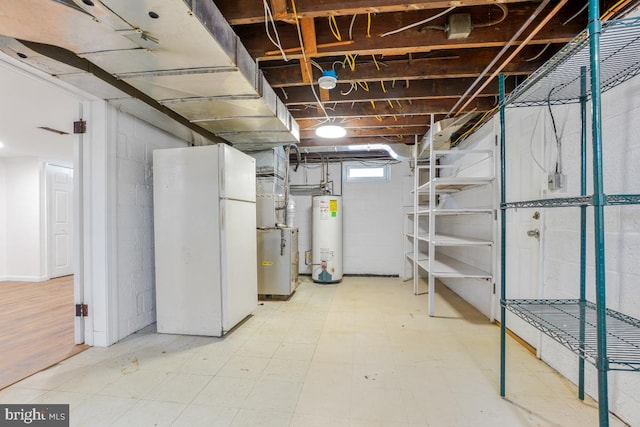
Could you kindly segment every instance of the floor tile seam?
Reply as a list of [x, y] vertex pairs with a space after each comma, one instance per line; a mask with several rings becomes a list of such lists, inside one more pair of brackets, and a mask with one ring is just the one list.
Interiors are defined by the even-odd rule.
[[[142, 399], [138, 399], [137, 402], [123, 412], [123, 413], [110, 423], [110, 427], [111, 426], [117, 425], [119, 421], [125, 417], [131, 411], [141, 402], [155, 402], [153, 401], [149, 401]], [[188, 406], [182, 403], [178, 403], [181, 405], [184, 406], [180, 412], [181, 415]], [[179, 415], [176, 415], [171, 422], [172, 425], [179, 417]], [[178, 402], [167, 402], [170, 403], [176, 403]], [[159, 401], [154, 401], [157, 402], [161, 402]]]

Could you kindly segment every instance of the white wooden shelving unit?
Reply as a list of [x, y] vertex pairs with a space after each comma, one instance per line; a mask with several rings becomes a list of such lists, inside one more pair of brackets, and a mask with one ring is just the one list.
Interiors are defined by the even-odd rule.
[[[405, 258], [413, 267], [414, 294], [418, 294], [419, 278], [426, 273], [428, 278], [429, 310], [430, 317], [435, 314], [435, 279], [475, 279], [487, 281], [493, 284], [496, 257], [495, 246], [496, 236], [494, 175], [495, 171], [495, 149], [480, 150], [460, 148], [448, 150], [433, 150], [433, 144], [429, 144], [429, 165], [422, 165], [414, 156], [414, 187], [413, 191], [414, 207], [413, 212], [407, 214], [405, 224], [405, 248], [413, 243], [413, 249], [405, 252]], [[473, 189], [490, 186], [491, 201], [479, 207], [458, 207], [453, 203], [449, 203], [453, 195]], [[464, 216], [488, 228], [482, 235], [490, 237], [474, 237], [449, 226], [445, 231], [440, 225], [453, 216]], [[483, 258], [490, 260], [479, 266], [476, 257], [471, 256], [466, 260], [465, 251], [456, 251], [456, 257], [446, 253], [456, 248], [466, 248], [466, 251], [480, 250], [489, 251], [490, 255]], [[491, 312], [489, 320], [493, 320], [494, 290], [490, 285]], [[472, 170], [489, 170], [491, 173], [473, 176]], [[490, 167], [474, 167], [483, 162], [490, 162]]]

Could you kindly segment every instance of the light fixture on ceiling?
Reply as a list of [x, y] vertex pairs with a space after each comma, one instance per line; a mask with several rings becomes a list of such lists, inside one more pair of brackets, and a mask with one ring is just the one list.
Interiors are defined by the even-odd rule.
[[320, 88], [329, 90], [335, 88], [337, 84], [337, 73], [333, 70], [322, 70], [322, 76], [318, 79], [318, 83]]
[[330, 125], [323, 125], [317, 128], [315, 132], [318, 137], [335, 139], [344, 137], [346, 134], [346, 129], [340, 126], [334, 125], [328, 124]]

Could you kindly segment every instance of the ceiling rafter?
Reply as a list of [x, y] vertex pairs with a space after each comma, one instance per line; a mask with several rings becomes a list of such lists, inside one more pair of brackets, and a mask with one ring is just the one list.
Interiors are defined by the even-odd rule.
[[[443, 31], [433, 30], [421, 31], [420, 27], [414, 28], [386, 37], [379, 37], [382, 33], [396, 29], [424, 18], [424, 13], [416, 12], [385, 14], [374, 17], [371, 37], [367, 37], [367, 19], [356, 20], [353, 29], [353, 40], [338, 41], [332, 33], [327, 22], [320, 25], [320, 21], [316, 22], [316, 34], [318, 49], [316, 57], [333, 56], [343, 56], [347, 54], [370, 55], [374, 54], [386, 56], [457, 49], [478, 49], [504, 46], [515, 32], [535, 9], [534, 4], [511, 5], [509, 19], [495, 27], [473, 29], [467, 38], [449, 40]], [[531, 40], [530, 44], [565, 43], [572, 39], [585, 26], [583, 21], [575, 19], [563, 25], [571, 15], [564, 9], [556, 16]], [[266, 37], [257, 36], [262, 30], [261, 26], [246, 25], [235, 29], [252, 56], [262, 61], [282, 60], [279, 50], [275, 49]], [[287, 54], [291, 60], [301, 56], [296, 28], [290, 24], [278, 23], [278, 30], [283, 48], [291, 48], [295, 50]], [[335, 19], [343, 34], [347, 32], [351, 21], [350, 17], [340, 17]], [[445, 16], [440, 24], [446, 23]]]
[[[362, 102], [350, 104], [338, 104], [334, 106], [329, 105], [325, 107], [330, 117], [335, 118], [348, 118], [352, 116], [373, 116], [371, 117], [383, 116], [418, 115], [441, 114], [446, 114], [455, 104], [455, 98], [448, 99], [428, 100], [417, 100], [400, 102], [400, 105], [393, 103], [393, 107], [386, 102], [375, 103], [375, 106], [368, 102]], [[464, 111], [487, 111], [493, 108], [495, 104], [495, 97], [477, 97]], [[326, 118], [322, 112], [318, 112], [315, 107], [310, 106], [307, 108], [297, 108], [293, 107], [289, 110], [295, 118], [312, 118], [321, 119]]]
[[[476, 49], [470, 59], [467, 51], [460, 51], [456, 50], [431, 57], [414, 59], [410, 61], [407, 56], [403, 59], [377, 60], [381, 69], [378, 70], [371, 59], [365, 57], [366, 61], [358, 60], [354, 73], [347, 68], [336, 67], [337, 74], [340, 82], [377, 81], [383, 78], [387, 80], [412, 80], [477, 77], [499, 49]], [[298, 64], [285, 63], [280, 65], [273, 65], [267, 62], [262, 69], [270, 84], [275, 88], [304, 85]], [[535, 60], [529, 60], [538, 55], [543, 46], [532, 46], [524, 49], [522, 53], [503, 70], [506, 75], [527, 75], [535, 71], [554, 50], [549, 48], [547, 54]], [[321, 66], [328, 69], [332, 68], [333, 59], [329, 58], [330, 62], [317, 60]], [[320, 75], [319, 70], [313, 69], [315, 81]]]
[[[299, 18], [313, 18], [333, 16], [355, 15], [371, 13], [379, 13], [402, 12], [424, 10], [443, 9], [455, 6], [459, 7], [486, 6], [501, 3], [507, 4], [524, 2], [528, 0], [430, 0], [407, 2], [400, 2], [396, 0], [326, 0], [322, 1], [312, 0], [296, 0], [296, 7]], [[264, 22], [264, 16], [262, 12], [262, 0], [221, 0], [216, 2], [231, 25], [244, 25]], [[276, 17], [281, 20], [291, 20], [293, 12], [289, 6], [287, 14]], [[271, 3], [282, 3], [283, 0], [271, 0]]]
[[[375, 81], [368, 83], [366, 91], [359, 86], [357, 90], [352, 90], [346, 95], [341, 95], [350, 89], [350, 84], [341, 84], [331, 91], [327, 91], [330, 98], [322, 101], [340, 103], [363, 102], [373, 101], [384, 102], [388, 99], [393, 100], [426, 99], [459, 98], [474, 80], [470, 78], [462, 79], [440, 79], [422, 80], [411, 82], [408, 86], [405, 80], [389, 81]], [[310, 87], [298, 86], [288, 88], [285, 104], [289, 106], [304, 104], [309, 104], [316, 101]], [[481, 96], [498, 96], [498, 82], [493, 82], [481, 92]], [[515, 86], [513, 80], [509, 80], [507, 90], [511, 91]]]
[[[301, 146], [391, 143], [412, 144], [427, 132], [430, 122], [445, 118], [463, 95], [540, 5], [540, 0], [477, 0], [400, 2], [395, 0], [295, 0], [295, 15], [291, 0], [267, 0], [274, 12], [275, 24], [287, 61], [263, 34], [264, 17], [262, 0], [221, 0], [216, 2], [252, 56], [258, 60], [263, 73], [300, 126]], [[525, 79], [586, 26], [586, 13], [578, 13], [584, 4], [568, 1], [556, 16], [546, 16], [547, 10], [533, 21], [511, 47], [508, 56], [527, 39], [526, 45], [504, 66], [502, 73], [507, 75], [507, 93]], [[474, 112], [471, 124], [485, 112], [493, 109], [497, 103], [497, 81], [491, 81], [463, 111]], [[469, 13], [472, 25], [468, 36], [454, 39], [445, 30], [450, 14]], [[316, 138], [314, 130], [328, 120], [347, 129], [345, 138], [328, 141]], [[329, 91], [319, 89], [316, 82], [324, 70], [334, 70], [339, 78], [337, 87]], [[549, 20], [534, 37], [528, 37], [531, 29]], [[296, 22], [300, 23], [303, 42], [301, 44]], [[435, 16], [429, 23], [414, 24]], [[608, 5], [616, 0], [604, 0]]]

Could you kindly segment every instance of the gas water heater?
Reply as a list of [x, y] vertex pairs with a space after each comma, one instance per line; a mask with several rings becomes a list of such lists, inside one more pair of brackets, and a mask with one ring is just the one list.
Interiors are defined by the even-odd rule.
[[343, 227], [342, 222], [342, 206], [341, 195], [315, 195], [312, 201], [312, 281], [319, 283], [336, 283], [341, 281], [343, 275], [342, 242]]

